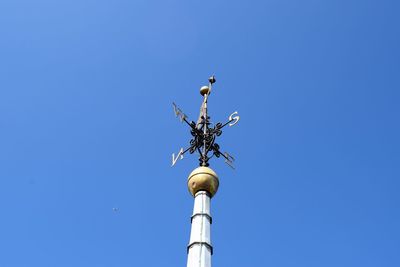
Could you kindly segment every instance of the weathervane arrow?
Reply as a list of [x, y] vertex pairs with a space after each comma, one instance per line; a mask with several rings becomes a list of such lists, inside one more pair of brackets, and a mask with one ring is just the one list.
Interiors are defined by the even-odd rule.
[[204, 97], [200, 109], [199, 117], [196, 124], [194, 121], [189, 122], [188, 118], [178, 106], [173, 102], [173, 106], [176, 117], [179, 117], [180, 121], [185, 123], [189, 126], [192, 137], [189, 147], [185, 149], [181, 148], [177, 155], [172, 154], [172, 166], [174, 166], [178, 160], [183, 159], [186, 152], [193, 154], [196, 150], [199, 154], [199, 158], [200, 166], [209, 166], [208, 160], [215, 156], [218, 158], [222, 156], [227, 164], [232, 168], [234, 168], [233, 161], [234, 163], [234, 158], [226, 152], [222, 153], [219, 145], [215, 143], [215, 139], [222, 134], [222, 129], [227, 125], [230, 127], [236, 124], [240, 118], [237, 111], [233, 112], [226, 123], [218, 123], [214, 125], [210, 120], [210, 116], [208, 116], [208, 108], [207, 110], [208, 99], [211, 92], [212, 86], [216, 81], [215, 76], [211, 76], [208, 80], [210, 85], [201, 87], [200, 94]]

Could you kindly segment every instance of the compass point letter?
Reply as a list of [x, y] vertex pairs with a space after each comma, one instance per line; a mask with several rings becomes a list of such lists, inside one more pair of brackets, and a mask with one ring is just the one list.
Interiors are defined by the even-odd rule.
[[233, 166], [233, 161], [235, 160], [231, 155], [226, 152], [224, 153], [225, 159], [225, 163], [233, 169], [235, 169], [234, 164]]
[[173, 102], [174, 111], [177, 118], [179, 116], [181, 122], [183, 122], [187, 117], [177, 105]]
[[240, 118], [237, 114], [239, 113], [236, 111], [232, 113], [229, 117], [229, 121], [233, 121], [230, 123], [229, 122], [229, 126], [233, 126], [234, 125], [239, 121]]
[[172, 163], [171, 167], [174, 166], [179, 159], [183, 159], [184, 158], [183, 153], [184, 151], [182, 147], [175, 158], [175, 153], [172, 154]]

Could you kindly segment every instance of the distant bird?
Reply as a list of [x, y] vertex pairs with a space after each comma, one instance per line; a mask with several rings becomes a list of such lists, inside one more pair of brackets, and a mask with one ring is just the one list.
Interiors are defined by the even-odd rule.
[[120, 209], [115, 207], [112, 209], [114, 212], [118, 212], [119, 210]]

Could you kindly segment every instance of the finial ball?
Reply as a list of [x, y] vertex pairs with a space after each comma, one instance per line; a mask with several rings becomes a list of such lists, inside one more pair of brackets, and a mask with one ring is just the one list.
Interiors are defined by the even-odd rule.
[[209, 94], [210, 92], [210, 90], [208, 86], [203, 86], [202, 88], [201, 86], [200, 93], [200, 94], [204, 96], [205, 94]]
[[199, 167], [194, 170], [191, 173], [188, 178], [188, 188], [193, 197], [196, 193], [200, 191], [207, 191], [210, 195], [212, 197], [215, 195], [218, 189], [219, 185], [219, 180], [217, 175], [211, 168], [207, 167]]

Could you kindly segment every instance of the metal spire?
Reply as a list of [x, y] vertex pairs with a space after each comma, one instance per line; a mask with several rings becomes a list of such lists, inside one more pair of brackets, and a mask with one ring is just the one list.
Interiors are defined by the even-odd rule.
[[219, 180], [218, 176], [213, 170], [209, 168], [209, 160], [213, 157], [224, 157], [227, 164], [233, 168], [233, 164], [234, 158], [227, 153], [221, 153], [219, 145], [215, 142], [216, 138], [222, 134], [222, 130], [226, 125], [233, 126], [240, 120], [237, 112], [232, 113], [226, 123], [221, 123], [213, 124], [208, 113], [208, 101], [213, 84], [217, 81], [212, 75], [208, 80], [210, 85], [204, 86], [200, 89], [200, 93], [203, 97], [203, 101], [200, 108], [200, 113], [196, 124], [194, 121], [189, 122], [186, 115], [182, 111], [174, 102], [173, 105], [176, 116], [180, 118], [181, 122], [185, 122], [190, 128], [190, 132], [192, 136], [189, 147], [185, 149], [181, 148], [177, 155], [172, 154], [172, 166], [174, 166], [179, 159], [183, 159], [183, 155], [188, 151], [192, 154], [197, 151], [199, 155], [199, 167], [193, 170], [188, 177], [187, 183], [189, 191], [194, 198], [194, 204], [193, 213], [191, 219], [191, 229], [190, 240], [187, 249], [188, 256], [187, 261], [187, 267], [211, 267], [211, 257], [213, 253], [213, 248], [211, 242], [211, 237], [210, 233], [212, 220], [211, 213], [211, 198], [217, 193], [219, 185]]
[[233, 164], [234, 158], [226, 152], [222, 153], [220, 150], [220, 146], [215, 142], [215, 139], [222, 134], [222, 130], [226, 125], [233, 126], [238, 122], [240, 118], [237, 111], [233, 112], [229, 117], [228, 121], [224, 124], [220, 123], [213, 124], [209, 115], [208, 114], [208, 101], [213, 85], [216, 81], [214, 74], [208, 80], [210, 85], [201, 87], [200, 93], [203, 97], [203, 101], [200, 108], [200, 113], [196, 124], [194, 121], [189, 122], [187, 119], [188, 118], [174, 102], [173, 104], [175, 115], [180, 118], [181, 122], [185, 122], [190, 128], [190, 132], [192, 136], [189, 147], [185, 149], [181, 148], [176, 157], [174, 152], [172, 155], [172, 166], [174, 166], [179, 159], [183, 159], [183, 155], [188, 151], [192, 155], [196, 150], [199, 154], [199, 166], [209, 167], [208, 161], [214, 156], [218, 158], [222, 156], [230, 167], [234, 168]]

